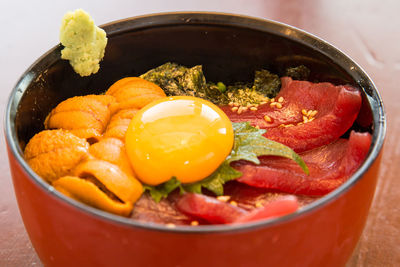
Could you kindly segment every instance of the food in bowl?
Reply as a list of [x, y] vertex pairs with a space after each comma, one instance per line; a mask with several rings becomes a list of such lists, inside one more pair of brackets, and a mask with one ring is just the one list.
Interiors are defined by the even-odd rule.
[[[131, 18], [102, 26], [109, 38], [105, 57], [97, 74], [84, 78], [79, 77], [66, 61], [60, 59], [61, 46], [55, 47], [30, 67], [15, 87], [7, 108], [6, 135], [14, 187], [21, 215], [32, 243], [44, 266], [69, 266], [73, 265], [92, 266], [131, 266], [133, 257], [138, 266], [155, 266], [161, 263], [166, 266], [295, 266], [345, 266], [357, 243], [364, 227], [376, 184], [382, 146], [385, 135], [385, 116], [382, 101], [376, 88], [365, 72], [348, 57], [327, 43], [298, 29], [276, 22], [235, 15], [191, 12], [176, 12]], [[351, 130], [372, 133], [372, 143], [365, 161], [352, 176], [337, 189], [319, 198], [297, 195], [301, 208], [290, 215], [267, 220], [219, 225], [185, 226], [192, 223], [191, 218], [174, 209], [168, 200], [171, 196], [157, 203], [146, 193], [136, 202], [130, 218], [115, 215], [78, 202], [66, 197], [34, 173], [23, 157], [23, 148], [32, 136], [44, 129], [43, 123], [46, 117], [56, 105], [70, 97], [103, 93], [116, 81], [123, 77], [137, 76], [170, 60], [190, 67], [203, 63], [203, 70], [209, 81], [221, 81], [228, 86], [236, 81], [252, 81], [255, 70], [265, 68], [284, 77], [286, 68], [303, 64], [311, 70], [307, 81], [327, 81], [336, 85], [349, 84], [361, 90], [362, 104], [358, 117]], [[286, 193], [251, 187], [235, 181], [226, 183], [221, 201], [236, 202], [240, 208], [251, 209]], [[102, 146], [120, 147], [121, 143], [114, 140], [100, 143], [97, 148], [89, 147], [97, 156], [104, 155]], [[122, 113], [114, 121], [122, 121], [134, 111]], [[239, 189], [242, 202], [236, 201]], [[341, 137], [348, 139], [349, 131]], [[111, 159], [109, 153], [104, 159]]]
[[189, 68], [173, 63], [167, 63], [136, 77], [129, 77], [118, 80], [104, 94], [72, 97], [58, 104], [47, 117], [44, 123], [46, 129], [34, 136], [25, 148], [25, 157], [32, 168], [44, 179], [65, 195], [100, 209], [142, 221], [164, 223], [169, 226], [179, 224], [197, 225], [203, 224], [240, 223], [286, 215], [335, 189], [348, 179], [362, 163], [368, 152], [371, 142], [371, 135], [367, 132], [348, 131], [356, 119], [361, 106], [361, 94], [355, 87], [347, 85], [336, 85], [326, 82], [312, 82], [294, 79], [303, 79], [310, 73], [305, 65], [288, 69], [286, 73], [292, 76], [279, 77], [266, 70], [257, 71], [253, 83], [238, 83], [226, 86], [222, 83], [207, 83], [200, 66]]

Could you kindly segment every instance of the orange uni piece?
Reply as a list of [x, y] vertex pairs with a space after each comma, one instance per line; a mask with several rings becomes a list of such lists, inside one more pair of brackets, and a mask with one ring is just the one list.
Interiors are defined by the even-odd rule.
[[93, 138], [98, 139], [104, 131], [110, 119], [110, 111], [109, 106], [115, 101], [114, 97], [107, 95], [89, 95], [85, 96], [78, 96], [67, 99], [56, 106], [47, 117], [44, 123], [46, 129], [55, 129], [59, 128], [69, 130], [74, 134], [80, 137], [88, 139]]
[[106, 95], [113, 95], [116, 99], [117, 103], [112, 105], [111, 109], [113, 113], [119, 110], [123, 109], [132, 108], [136, 108], [140, 109], [149, 103], [155, 100], [166, 96], [164, 92], [160, 87], [153, 83], [137, 77], [128, 77], [120, 80], [116, 82], [107, 90]]
[[83, 178], [87, 177], [88, 178], [93, 177], [103, 185], [106, 189], [112, 193], [122, 201], [127, 202], [134, 203], [140, 197], [143, 192], [143, 187], [141, 183], [134, 177], [123, 172], [118, 166], [106, 161], [93, 159], [82, 163], [77, 166], [74, 173], [77, 176]]
[[32, 137], [25, 148], [24, 156], [31, 168], [46, 181], [51, 183], [60, 177], [70, 174], [72, 170], [78, 163], [87, 158], [89, 145], [86, 140], [78, 137], [67, 131], [61, 130], [45, 130]]
[[119, 111], [112, 116], [103, 136], [106, 137], [113, 137], [118, 138], [124, 141], [125, 139], [125, 135], [127, 131], [129, 124], [134, 115], [137, 113], [138, 109], [124, 109]]
[[134, 174], [125, 150], [125, 146], [123, 142], [119, 139], [115, 138], [105, 138], [94, 144], [89, 147], [89, 153], [96, 158], [102, 160], [112, 163], [116, 165], [125, 173], [131, 176], [134, 176]]
[[133, 208], [133, 202], [128, 202], [122, 203], [118, 201], [112, 199], [105, 193], [101, 190], [94, 184], [87, 180], [72, 176], [66, 176], [62, 177], [53, 183], [53, 185], [56, 189], [62, 193], [67, 196], [94, 207], [116, 214], [124, 216], [129, 216]]

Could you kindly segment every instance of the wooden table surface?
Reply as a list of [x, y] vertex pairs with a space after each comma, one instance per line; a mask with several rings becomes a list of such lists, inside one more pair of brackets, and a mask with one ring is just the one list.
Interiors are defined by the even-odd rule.
[[[237, 13], [280, 21], [301, 28], [326, 40], [342, 50], [362, 66], [374, 81], [380, 91], [384, 101], [388, 120], [387, 138], [375, 197], [365, 229], [357, 247], [348, 263], [348, 267], [361, 266], [400, 266], [400, 122], [400, 14], [400, 0], [311, 0], [299, 1], [293, 0], [271, 1], [265, 0], [233, 1], [225, 0], [177, 1], [150, 0], [144, 1], [131, 0], [123, 1], [96, 1], [72, 0], [60, 2], [47, 0], [37, 1], [10, 1], [0, 0], [0, 39], [0, 95], [1, 114], [3, 118], [8, 96], [17, 80], [27, 67], [46, 51], [58, 43], [58, 32], [62, 16], [67, 11], [82, 7], [94, 17], [96, 24], [101, 24], [123, 18], [150, 13], [170, 11], [213, 11]], [[19, 213], [13, 190], [5, 147], [4, 134], [1, 130], [0, 177], [0, 266], [42, 266], [28, 238]]]

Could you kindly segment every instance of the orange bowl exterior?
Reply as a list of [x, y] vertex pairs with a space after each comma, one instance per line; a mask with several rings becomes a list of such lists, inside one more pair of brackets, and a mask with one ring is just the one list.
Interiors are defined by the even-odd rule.
[[[362, 70], [344, 55], [319, 39], [283, 24], [239, 16], [209, 13], [171, 13], [130, 19], [105, 26], [114, 35], [109, 39], [111, 45], [99, 74], [92, 79], [71, 79], [74, 74], [65, 62], [60, 62], [59, 55], [60, 47], [55, 48], [39, 60], [26, 72], [10, 97], [6, 120], [6, 137], [10, 166], [16, 197], [25, 226], [34, 247], [45, 266], [227, 266], [344, 266], [352, 253], [363, 230], [374, 193], [385, 131], [385, 117], [380, 97], [373, 84]], [[194, 45], [200, 42], [207, 51], [176, 50], [173, 41], [164, 40], [171, 43], [164, 48], [177, 59], [185, 61], [185, 57], [189, 57], [185, 64], [192, 64], [192, 57], [207, 61], [211, 74], [220, 71], [219, 66], [228, 66], [234, 69], [254, 62], [234, 59], [236, 50], [240, 51], [238, 59], [244, 54], [255, 62], [259, 58], [273, 60], [277, 65], [286, 64], [285, 49], [289, 47], [294, 56], [300, 53], [304, 57], [295, 57], [295, 62], [303, 60], [316, 70], [327, 70], [327, 76], [319, 78], [339, 77], [341, 81], [352, 83], [364, 89], [364, 103], [368, 103], [367, 110], [372, 109], [372, 118], [362, 118], [374, 123], [372, 148], [363, 166], [340, 188], [293, 214], [281, 218], [240, 225], [185, 227], [169, 228], [165, 226], [135, 222], [91, 208], [61, 195], [35, 175], [23, 159], [21, 148], [28, 137], [41, 127], [43, 119], [54, 103], [73, 94], [82, 94], [82, 90], [97, 86], [101, 87], [132, 70], [130, 60], [117, 66], [121, 71], [117, 72], [114, 63], [115, 58], [124, 59], [125, 55], [122, 51], [133, 44], [124, 44], [123, 34], [134, 40], [138, 40], [137, 48], [143, 49], [144, 53], [154, 53], [143, 39], [164, 34], [158, 27], [173, 25], [167, 35], [180, 36]], [[248, 35], [243, 42], [250, 46], [257, 47], [268, 40], [275, 49], [282, 49], [282, 56], [275, 59], [274, 54], [262, 49], [256, 50], [257, 56], [239, 45], [234, 45], [229, 57], [216, 57], [219, 47], [203, 45], [204, 39], [190, 33], [200, 26], [206, 29], [212, 41], [231, 50], [231, 36]], [[137, 58], [138, 72], [149, 69], [148, 62]], [[224, 39], [224, 27], [235, 32]], [[236, 77], [234, 71], [221, 78]], [[147, 29], [154, 28], [152, 34], [141, 33]], [[187, 32], [181, 27], [183, 23], [189, 24]], [[211, 30], [214, 24], [218, 26], [214, 34]], [[23, 96], [29, 90], [29, 98], [24, 100]], [[325, 58], [330, 62], [326, 66], [322, 63]], [[28, 88], [29, 83], [40, 82]], [[265, 40], [257, 41], [266, 34]], [[156, 60], [150, 64], [160, 64]], [[36, 76], [44, 80], [31, 78]]]
[[380, 157], [375, 162], [361, 180], [342, 195], [324, 206], [288, 220], [265, 228], [261, 227], [217, 233], [192, 234], [149, 230], [108, 221], [74, 207], [45, 191], [30, 178], [10, 152], [9, 153], [10, 163], [15, 191], [24, 224], [34, 247], [45, 266], [200, 266], [333, 266], [331, 267], [344, 266], [354, 249], [363, 229], [374, 193]]

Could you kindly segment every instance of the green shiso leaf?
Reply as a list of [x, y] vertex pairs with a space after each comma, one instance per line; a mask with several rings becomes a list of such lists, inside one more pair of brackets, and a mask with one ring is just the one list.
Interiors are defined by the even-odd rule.
[[290, 148], [282, 144], [268, 139], [262, 135], [267, 131], [263, 129], [258, 129], [252, 126], [247, 122], [243, 122], [241, 123], [232, 123], [234, 131], [234, 147], [231, 153], [228, 157], [227, 160], [229, 163], [234, 161], [243, 160], [247, 160], [252, 162], [256, 164], [260, 164], [258, 157], [259, 156], [267, 155], [284, 157], [296, 161], [306, 174], [310, 173], [306, 165], [299, 155]]
[[188, 185], [183, 185], [183, 189], [187, 192], [202, 193], [202, 187], [214, 193], [216, 196], [223, 195], [223, 185], [227, 182], [235, 179], [241, 177], [242, 173], [232, 168], [226, 159], [215, 172], [205, 179]]
[[171, 178], [171, 179], [164, 183], [156, 186], [144, 185], [144, 189], [149, 192], [152, 198], [158, 203], [161, 199], [165, 198], [173, 191], [177, 188], [181, 186], [181, 182], [174, 177]]

